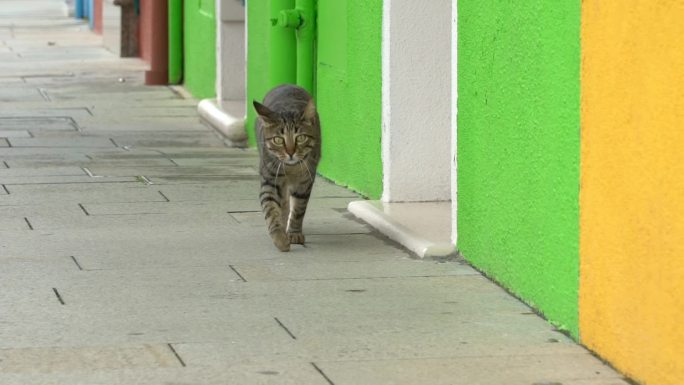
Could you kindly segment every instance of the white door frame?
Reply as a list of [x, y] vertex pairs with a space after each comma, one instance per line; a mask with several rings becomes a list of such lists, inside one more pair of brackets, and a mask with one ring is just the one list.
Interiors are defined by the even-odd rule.
[[456, 36], [456, 0], [434, 0], [426, 1], [404, 0], [383, 0], [382, 73], [382, 122], [383, 202], [452, 201], [452, 241], [456, 240]]
[[241, 0], [216, 0], [217, 52], [217, 65], [216, 88], [218, 101], [229, 100], [245, 100], [245, 19], [246, 12]]

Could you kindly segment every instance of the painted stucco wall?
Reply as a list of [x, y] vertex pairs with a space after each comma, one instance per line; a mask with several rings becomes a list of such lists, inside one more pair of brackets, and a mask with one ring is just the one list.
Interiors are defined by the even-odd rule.
[[216, 35], [215, 0], [184, 0], [184, 86], [197, 98], [206, 98], [216, 96]]
[[469, 261], [543, 313], [554, 324], [578, 337], [578, 319], [579, 155], [579, 119], [580, 1], [549, 2], [544, 0], [517, 2], [502, 2], [494, 0], [460, 0], [458, 4], [458, 203], [458, 248]]
[[582, 132], [581, 249], [580, 321], [582, 342], [628, 375], [645, 384], [670, 385], [684, 384], [684, 41], [684, 3], [675, 1], [634, 0], [628, 3], [585, 0], [583, 4], [582, 39]]
[[[381, 129], [381, 53], [382, 1], [346, 0], [319, 0], [316, 75], [316, 101], [322, 124], [323, 150], [319, 173], [328, 178], [372, 198], [379, 198], [382, 192]], [[268, 16], [268, 1], [248, 1], [248, 50], [247, 57], [248, 67], [247, 82], [248, 114], [247, 127], [250, 143], [254, 146], [254, 135], [253, 131], [255, 116], [251, 103], [252, 99], [261, 100], [271, 87], [268, 77], [269, 52], [268, 47], [269, 25]]]
[[322, 124], [323, 136], [322, 160], [319, 169], [322, 175], [374, 199], [379, 198], [382, 193], [381, 124], [382, 99], [381, 62], [382, 0], [350, 0], [346, 1], [330, 0], [318, 0], [317, 102]]

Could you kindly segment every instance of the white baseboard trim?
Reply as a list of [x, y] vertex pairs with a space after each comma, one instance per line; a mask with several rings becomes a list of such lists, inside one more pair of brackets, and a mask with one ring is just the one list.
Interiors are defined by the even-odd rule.
[[204, 99], [198, 105], [198, 112], [201, 118], [208, 123], [225, 137], [226, 137], [230, 145], [237, 147], [246, 147], [247, 143], [247, 137], [245, 129], [245, 101], [223, 101], [220, 106], [215, 99]]
[[450, 242], [435, 241], [427, 239], [396, 220], [390, 215], [381, 209], [383, 202], [371, 201], [355, 201], [349, 203], [348, 210], [354, 215], [367, 223], [391, 239], [401, 244], [421, 258], [441, 258], [456, 255], [457, 251], [454, 245]]

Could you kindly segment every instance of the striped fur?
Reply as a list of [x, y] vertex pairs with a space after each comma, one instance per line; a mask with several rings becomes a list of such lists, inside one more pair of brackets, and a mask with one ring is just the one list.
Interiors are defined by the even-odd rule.
[[321, 151], [320, 122], [311, 96], [302, 88], [292, 85], [281, 85], [270, 91], [264, 99], [263, 104], [254, 101], [254, 106], [259, 116], [255, 126], [260, 158], [261, 185], [259, 197], [269, 233], [276, 247], [282, 251], [289, 251], [291, 244], [304, 244], [305, 238], [302, 231], [302, 225], [315, 177]]

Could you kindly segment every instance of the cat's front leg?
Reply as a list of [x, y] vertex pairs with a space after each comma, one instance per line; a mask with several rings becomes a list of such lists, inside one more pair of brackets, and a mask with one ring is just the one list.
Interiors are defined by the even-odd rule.
[[281, 251], [286, 252], [290, 250], [290, 243], [289, 238], [286, 232], [286, 223], [283, 222], [283, 209], [280, 202], [288, 197], [280, 197], [281, 191], [280, 187], [268, 181], [262, 180], [260, 196], [260, 200], [263, 214], [267, 223], [269, 233], [275, 246]]
[[313, 179], [306, 185], [302, 186], [300, 191], [295, 190], [291, 192], [291, 210], [288, 227], [287, 231], [290, 243], [295, 244], [305, 244], [305, 237], [302, 230], [303, 228], [303, 222], [310, 196], [313, 184]]

